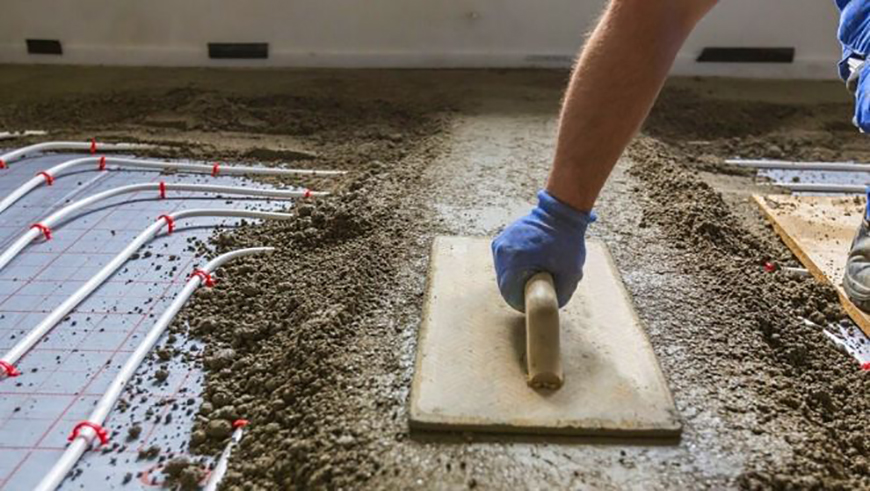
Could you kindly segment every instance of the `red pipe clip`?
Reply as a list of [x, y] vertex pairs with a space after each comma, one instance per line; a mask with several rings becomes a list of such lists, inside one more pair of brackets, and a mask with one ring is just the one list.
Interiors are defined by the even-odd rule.
[[207, 272], [203, 270], [199, 269], [195, 269], [191, 276], [191, 278], [195, 277], [199, 277], [206, 286], [210, 288], [215, 286], [215, 281], [213, 277]]
[[105, 156], [101, 156], [99, 161], [99, 165], [98, 170], [102, 171], [106, 170], [106, 158]]
[[861, 370], [866, 371], [870, 371], [870, 362], [866, 362], [861, 365]]
[[54, 182], [54, 178], [47, 172], [40, 172], [36, 175], [44, 177], [45, 181], [48, 186], [52, 186]]
[[159, 183], [159, 194], [161, 199], [166, 199], [166, 186], [165, 182], [161, 181]]
[[93, 430], [100, 441], [100, 445], [104, 445], [108, 443], [109, 440], [107, 431], [100, 425], [87, 421], [82, 421], [75, 426], [68, 438], [69, 443], [73, 441], [80, 435], [81, 428], [87, 427]]
[[236, 429], [246, 427], [249, 423], [249, 421], [245, 419], [237, 419], [239, 420], [235, 420], [232, 424], [233, 428]]
[[11, 378], [20, 376], [21, 372], [18, 370], [11, 364], [5, 361], [0, 360], [0, 367], [5, 373], [7, 377]]
[[220, 165], [219, 163], [215, 163], [213, 166], [212, 171], [212, 175], [213, 177], [217, 177], [220, 171]]
[[52, 236], [51, 229], [43, 224], [37, 223], [30, 226], [31, 229], [35, 228], [42, 232], [43, 235], [45, 240], [47, 241], [52, 239]]
[[160, 215], [157, 219], [162, 219], [166, 221], [167, 226], [168, 230], [168, 234], [172, 234], [175, 228], [175, 224], [174, 220], [171, 216], [167, 215]]
[[90, 152], [91, 154], [95, 154], [97, 150], [97, 146], [96, 142], [94, 138], [91, 139]]
[[310, 198], [312, 193], [310, 189], [305, 189], [303, 195], [303, 196], [305, 199]]
[[0, 160], [0, 169], [6, 169], [7, 167], [7, 165], [5, 161], [1, 159]]

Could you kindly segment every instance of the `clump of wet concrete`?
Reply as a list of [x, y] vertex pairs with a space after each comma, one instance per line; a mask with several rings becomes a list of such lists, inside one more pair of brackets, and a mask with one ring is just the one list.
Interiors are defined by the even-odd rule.
[[142, 428], [139, 424], [135, 424], [128, 429], [127, 437], [127, 441], [132, 441], [138, 439], [142, 432]]
[[159, 369], [154, 373], [154, 377], [155, 383], [162, 383], [168, 378], [169, 374], [168, 370], [164, 369]]
[[163, 486], [172, 489], [177, 489], [183, 491], [192, 491], [200, 489], [200, 484], [204, 479], [206, 475], [206, 470], [198, 463], [190, 460], [184, 457], [178, 457], [167, 462], [161, 470], [166, 477]]
[[630, 152], [635, 164], [630, 172], [642, 182], [644, 226], [658, 226], [683, 253], [683, 272], [708, 285], [709, 298], [704, 313], [713, 327], [709, 333], [694, 340], [697, 350], [708, 353], [707, 363], [711, 378], [726, 386], [736, 386], [753, 395], [751, 408], [732, 403], [733, 410], [753, 416], [749, 429], [756, 434], [771, 434], [783, 439], [793, 447], [790, 457], [783, 463], [755, 454], [737, 482], [746, 489], [863, 489], [870, 487], [868, 468], [870, 432], [866, 421], [870, 410], [870, 381], [852, 358], [836, 349], [819, 328], [806, 325], [801, 317], [821, 323], [838, 322], [845, 318], [833, 288], [809, 278], [794, 278], [782, 273], [766, 273], [762, 267], [767, 260], [794, 260], [783, 245], [765, 240], [746, 229], [719, 193], [686, 167], [682, 152], [659, 141], [642, 137], [632, 145]]
[[160, 454], [162, 449], [157, 445], [153, 445], [146, 448], [141, 449], [138, 453], [137, 458], [139, 460], [153, 460], [157, 458]]

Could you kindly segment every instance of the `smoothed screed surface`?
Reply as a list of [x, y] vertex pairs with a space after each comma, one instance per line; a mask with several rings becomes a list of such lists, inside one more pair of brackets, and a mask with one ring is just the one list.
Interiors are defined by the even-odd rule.
[[568, 434], [614, 436], [676, 437], [682, 429], [671, 395], [656, 358], [607, 249], [602, 243], [590, 240], [584, 278], [571, 302], [560, 313], [564, 385], [558, 390], [534, 390], [527, 385], [525, 355], [525, 316], [511, 309], [501, 298], [496, 285], [488, 238], [437, 237], [432, 248], [428, 290], [418, 344], [417, 361], [411, 396], [410, 424], [414, 429]]

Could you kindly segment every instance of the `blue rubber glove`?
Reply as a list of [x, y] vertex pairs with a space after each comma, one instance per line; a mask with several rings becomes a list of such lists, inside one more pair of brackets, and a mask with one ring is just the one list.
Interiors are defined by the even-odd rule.
[[525, 310], [524, 300], [525, 284], [530, 277], [539, 272], [548, 272], [553, 276], [559, 307], [564, 306], [570, 299], [583, 275], [582, 271], [586, 256], [585, 235], [588, 225], [596, 220], [594, 213], [581, 212], [559, 201], [544, 190], [538, 193], [539, 203], [530, 214], [513, 223], [493, 240], [492, 249], [499, 289], [503, 297], [510, 306], [521, 312]]
[[840, 75], [849, 85], [850, 89], [854, 90], [856, 95], [856, 102], [854, 122], [863, 132], [870, 132], [870, 63], [865, 63], [858, 72], [850, 76], [849, 59], [857, 59], [866, 60], [870, 51], [870, 2], [863, 0], [834, 0], [841, 13], [838, 36], [843, 48], [843, 56], [839, 65]]

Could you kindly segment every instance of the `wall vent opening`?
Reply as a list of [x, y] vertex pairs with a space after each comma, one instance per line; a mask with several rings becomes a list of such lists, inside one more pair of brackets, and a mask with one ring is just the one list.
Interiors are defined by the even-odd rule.
[[209, 58], [214, 59], [268, 59], [268, 43], [208, 43]]
[[54, 55], [62, 55], [63, 53], [61, 42], [58, 40], [36, 39], [27, 39], [26, 41], [28, 53], [31, 54]]
[[795, 55], [795, 48], [749, 48], [709, 47], [704, 49], [697, 59], [697, 62], [740, 63], [793, 63]]

